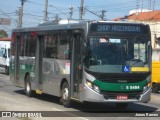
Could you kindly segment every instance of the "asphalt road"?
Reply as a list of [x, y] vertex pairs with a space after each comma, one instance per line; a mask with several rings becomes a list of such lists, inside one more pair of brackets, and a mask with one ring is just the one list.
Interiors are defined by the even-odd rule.
[[[33, 97], [28, 98], [30, 97], [25, 96], [23, 88], [18, 88], [11, 84], [9, 80], [9, 76], [3, 75], [5, 74], [0, 74], [0, 109], [1, 113], [5, 111], [11, 111], [11, 112], [15, 111], [14, 118], [10, 118], [8, 117], [6, 118], [2, 117], [2, 120], [14, 120], [18, 119], [23, 120], [44, 120], [48, 119], [53, 120], [53, 119], [68, 120], [73, 120], [71, 119], [80, 120], [104, 120], [108, 119], [113, 120], [117, 119], [120, 120], [128, 120], [133, 119], [138, 120], [158, 120], [160, 115], [160, 93], [158, 94], [152, 94], [151, 101], [148, 103], [133, 103], [128, 106], [128, 108], [124, 109], [117, 108], [114, 104], [86, 103], [87, 104], [78, 103], [74, 102], [71, 108], [64, 108], [59, 102], [59, 98], [50, 95], [44, 94], [40, 95], [36, 95]], [[29, 118], [20, 118], [22, 117], [26, 117], [25, 114], [30, 115]], [[154, 115], [157, 117], [149, 117], [147, 116], [152, 116]], [[31, 117], [35, 115], [39, 116], [37, 117]], [[45, 116], [46, 117], [38, 118], [41, 116]], [[15, 112], [20, 113], [19, 116]], [[34, 113], [36, 114], [33, 114], [29, 114], [31, 113], [29, 112]], [[53, 116], [51, 117], [48, 116]]]

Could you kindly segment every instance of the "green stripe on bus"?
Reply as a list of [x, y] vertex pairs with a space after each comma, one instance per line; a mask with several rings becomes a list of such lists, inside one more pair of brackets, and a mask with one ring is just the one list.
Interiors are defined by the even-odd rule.
[[146, 80], [136, 83], [112, 83], [102, 82], [98, 80], [95, 80], [93, 83], [98, 86], [100, 90], [105, 91], [120, 92], [126, 92], [135, 91], [139, 91], [143, 90], [143, 88], [146, 84], [147, 86], [148, 81]]

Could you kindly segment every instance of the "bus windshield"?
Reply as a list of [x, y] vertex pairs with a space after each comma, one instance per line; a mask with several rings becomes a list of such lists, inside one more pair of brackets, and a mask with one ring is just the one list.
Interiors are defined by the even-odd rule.
[[[85, 63], [87, 69], [94, 72], [107, 73], [113, 73], [132, 72], [131, 69], [131, 68], [135, 67], [142, 68], [149, 68], [149, 63], [150, 57], [149, 59], [149, 54], [150, 48], [149, 50], [150, 43], [148, 38], [132, 37], [103, 37], [89, 36], [88, 39], [87, 45], [87, 49]], [[123, 68], [124, 68], [124, 65], [128, 70], [125, 71]]]

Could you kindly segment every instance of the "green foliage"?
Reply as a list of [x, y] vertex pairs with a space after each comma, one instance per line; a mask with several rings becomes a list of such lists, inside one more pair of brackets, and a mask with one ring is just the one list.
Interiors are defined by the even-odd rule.
[[8, 37], [8, 35], [6, 31], [2, 30], [0, 30], [0, 38]]

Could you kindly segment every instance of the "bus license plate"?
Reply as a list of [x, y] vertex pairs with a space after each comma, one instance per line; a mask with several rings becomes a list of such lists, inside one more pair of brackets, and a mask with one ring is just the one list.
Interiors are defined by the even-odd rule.
[[128, 99], [128, 95], [117, 95], [117, 100], [127, 100]]

